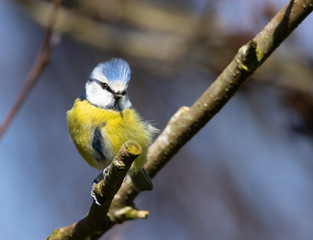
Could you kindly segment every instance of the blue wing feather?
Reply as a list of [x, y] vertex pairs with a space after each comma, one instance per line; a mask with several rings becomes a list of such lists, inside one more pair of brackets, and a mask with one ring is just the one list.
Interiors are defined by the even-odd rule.
[[105, 159], [105, 157], [103, 153], [102, 136], [99, 128], [96, 128], [94, 132], [94, 134], [92, 142], [92, 146], [95, 151], [101, 156], [101, 159], [96, 158], [98, 162], [99, 161], [104, 161]]

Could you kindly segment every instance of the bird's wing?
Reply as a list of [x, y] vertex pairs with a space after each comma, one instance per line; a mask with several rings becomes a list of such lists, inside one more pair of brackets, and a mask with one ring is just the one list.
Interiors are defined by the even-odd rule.
[[106, 159], [105, 155], [104, 154], [103, 136], [102, 135], [99, 127], [97, 127], [94, 132], [93, 137], [92, 143], [92, 147], [100, 156], [97, 158], [95, 158], [99, 161], [105, 161]]

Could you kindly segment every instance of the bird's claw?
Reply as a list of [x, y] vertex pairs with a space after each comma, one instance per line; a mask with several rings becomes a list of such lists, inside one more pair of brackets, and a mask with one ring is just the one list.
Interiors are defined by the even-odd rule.
[[94, 179], [92, 183], [91, 196], [95, 203], [100, 206], [102, 204], [99, 202], [103, 202], [104, 201], [100, 201], [98, 194], [95, 193], [95, 188], [97, 185], [101, 180], [105, 180], [106, 175], [107, 175], [109, 167], [108, 169], [108, 167], [104, 169], [102, 173], [101, 173]]

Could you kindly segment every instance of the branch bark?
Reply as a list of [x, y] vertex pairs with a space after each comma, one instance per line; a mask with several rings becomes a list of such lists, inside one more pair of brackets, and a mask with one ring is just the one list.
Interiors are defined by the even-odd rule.
[[56, 20], [57, 12], [62, 1], [63, 0], [53, 0], [53, 7], [51, 10], [48, 21], [48, 25], [46, 31], [42, 46], [29, 72], [24, 85], [17, 98], [1, 126], [0, 127], [0, 140], [9, 126], [25, 100], [42, 72], [49, 61], [53, 50], [56, 46], [60, 39], [54, 35], [53, 31]]
[[231, 62], [211, 85], [190, 108], [186, 107], [179, 109], [177, 113], [173, 116], [164, 130], [149, 149], [149, 160], [146, 166], [148, 174], [154, 177], [158, 172], [179, 149], [188, 141], [216, 114], [217, 114], [242, 85], [262, 64], [271, 54], [285, 39], [313, 10], [313, 0], [308, 0], [296, 1], [292, 0], [279, 11], [264, 28], [261, 32], [260, 32], [251, 40], [240, 48], [237, 54]]
[[[132, 141], [129, 141], [124, 144], [116, 155], [104, 179], [99, 182], [95, 187], [95, 192], [98, 198], [98, 201], [101, 200], [101, 206], [95, 203], [93, 203], [87, 216], [79, 221], [69, 226], [60, 228], [53, 231], [53, 232], [47, 239], [51, 240], [66, 239], [97, 239], [117, 221], [112, 220], [109, 215], [107, 215], [113, 198], [119, 189], [132, 163], [142, 152], [141, 146]], [[148, 215], [146, 211], [138, 211], [130, 207], [119, 209], [120, 218], [127, 219], [144, 218]]]
[[[296, 1], [290, 1], [284, 8], [280, 10], [261, 32], [256, 35], [253, 39], [239, 49], [239, 51], [231, 62], [213, 83], [191, 107], [183, 107], [178, 110], [171, 119], [164, 130], [150, 147], [148, 155], [148, 161], [145, 167], [150, 176], [154, 177], [174, 155], [178, 152], [180, 148], [196, 134], [215, 114], [219, 112], [222, 108], [244, 83], [284, 40], [305, 18], [313, 9], [313, 0], [300, 0]], [[116, 224], [133, 218], [125, 216], [132, 211], [129, 211], [125, 215], [123, 211], [129, 208], [135, 211], [133, 207], [133, 201], [138, 194], [134, 189], [130, 181], [126, 181], [115, 196], [112, 202], [107, 215], [103, 215], [97, 222], [88, 223], [98, 225], [96, 228], [99, 232], [98, 237], [108, 229]], [[78, 237], [51, 238], [48, 239], [84, 239], [84, 235], [80, 236], [76, 235]], [[137, 211], [134, 218], [140, 215]], [[88, 228], [87, 222], [83, 228]], [[105, 226], [102, 225], [105, 221]]]
[[[292, 1], [292, 0], [278, 12], [264, 28], [261, 32], [260, 32], [250, 41], [241, 47], [238, 52], [230, 63], [212, 84], [191, 107], [182, 107], [172, 117], [163, 131], [151, 146], [148, 153], [148, 161], [145, 167], [149, 175], [153, 178], [178, 151], [187, 142], [216, 114], [217, 114], [242, 85], [262, 64], [271, 54], [285, 39], [313, 10], [313, 0]], [[119, 197], [113, 199], [111, 210], [132, 204], [138, 193], [135, 191], [130, 183], [124, 183], [119, 192]]]

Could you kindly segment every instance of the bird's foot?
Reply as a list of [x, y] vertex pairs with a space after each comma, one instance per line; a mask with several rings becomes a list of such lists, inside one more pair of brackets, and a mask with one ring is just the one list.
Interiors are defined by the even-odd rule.
[[95, 188], [97, 185], [101, 180], [105, 180], [106, 175], [107, 175], [109, 167], [108, 169], [108, 167], [104, 169], [102, 173], [101, 173], [94, 179], [92, 183], [91, 196], [94, 201], [97, 205], [101, 205], [100, 201], [101, 202], [103, 202], [103, 198], [101, 201], [100, 198], [102, 196], [97, 196], [99, 195], [95, 193], [99, 191], [95, 191]]

